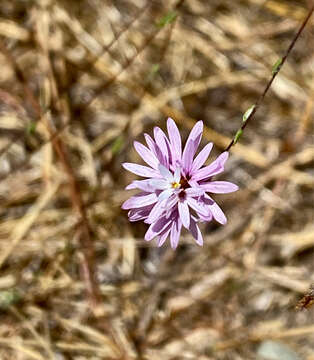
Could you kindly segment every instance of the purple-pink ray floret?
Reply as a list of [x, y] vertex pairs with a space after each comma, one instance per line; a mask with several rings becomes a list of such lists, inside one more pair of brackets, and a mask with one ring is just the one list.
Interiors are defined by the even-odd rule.
[[143, 220], [149, 227], [145, 235], [145, 240], [149, 241], [157, 237], [158, 246], [162, 246], [169, 236], [171, 246], [174, 250], [178, 245], [182, 226], [191, 233], [198, 245], [203, 246], [203, 237], [198, 225], [199, 222], [209, 222], [214, 220], [223, 225], [227, 222], [226, 216], [216, 202], [207, 193], [230, 193], [238, 190], [238, 186], [230, 182], [212, 180], [213, 176], [223, 172], [225, 163], [228, 158], [228, 152], [224, 152], [208, 166], [204, 166], [213, 146], [212, 142], [208, 144], [195, 156], [202, 137], [203, 125], [202, 121], [197, 122], [190, 133], [184, 148], [182, 150], [182, 142], [180, 133], [174, 121], [168, 117], [167, 124], [168, 136], [158, 127], [154, 127], [154, 138], [144, 133], [147, 146], [135, 141], [133, 146], [146, 165], [141, 165], [133, 163], [124, 163], [123, 167], [127, 170], [146, 179], [133, 181], [126, 189], [139, 189], [141, 192], [125, 201], [121, 208], [129, 210], [128, 215], [130, 222]]

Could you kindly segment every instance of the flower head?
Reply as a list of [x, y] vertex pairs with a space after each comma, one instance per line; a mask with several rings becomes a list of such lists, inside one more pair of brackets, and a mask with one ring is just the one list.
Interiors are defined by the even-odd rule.
[[212, 177], [224, 171], [224, 165], [228, 157], [228, 152], [224, 152], [213, 162], [207, 166], [203, 166], [211, 151], [213, 144], [209, 143], [194, 157], [201, 140], [203, 129], [203, 121], [198, 121], [193, 128], [182, 152], [182, 143], [179, 131], [174, 121], [170, 117], [167, 122], [168, 138], [160, 128], [154, 127], [154, 140], [146, 133], [145, 138], [147, 147], [138, 142], [134, 142], [135, 150], [148, 166], [131, 163], [124, 163], [123, 167], [127, 170], [146, 179], [133, 181], [126, 189], [139, 189], [141, 192], [125, 201], [121, 208], [128, 210], [129, 221], [137, 221], [141, 220], [150, 225], [145, 235], [145, 240], [149, 241], [158, 238], [158, 246], [162, 245], [170, 235], [171, 247], [175, 249], [178, 244], [182, 226], [191, 232], [198, 245], [203, 245], [203, 238], [197, 223], [215, 220], [221, 224], [226, 224], [227, 220], [222, 210], [207, 193], [229, 193], [238, 190], [237, 185], [223, 181], [212, 181]]

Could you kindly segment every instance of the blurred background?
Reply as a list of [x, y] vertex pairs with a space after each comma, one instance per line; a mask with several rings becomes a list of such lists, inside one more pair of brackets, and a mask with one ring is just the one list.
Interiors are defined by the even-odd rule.
[[168, 115], [176, 121], [184, 139], [196, 121], [202, 119], [205, 127], [202, 143], [215, 142], [210, 161], [224, 150], [240, 125], [243, 113], [258, 99], [271, 75], [272, 66], [284, 53], [311, 6], [311, 1], [257, 0], [170, 0], [0, 0], [0, 358], [21, 360], [66, 359], [233, 360], [314, 360], [314, 308], [310, 306], [310, 294], [295, 308], [314, 282], [314, 168], [313, 119], [314, 79], [314, 27], [312, 18], [254, 118], [231, 153], [226, 170], [219, 178], [237, 183], [241, 189], [234, 194], [214, 196], [229, 218], [226, 227], [213, 222], [202, 226], [205, 243], [203, 248], [198, 247], [190, 235], [183, 233], [177, 251], [171, 251], [168, 243], [160, 249], [142, 239], [147, 227], [144, 223], [130, 223], [120, 204], [133, 193], [123, 188], [136, 177], [121, 168], [122, 161], [141, 162], [132, 146], [134, 139], [143, 142], [143, 132], [151, 133], [156, 124], [165, 130]]

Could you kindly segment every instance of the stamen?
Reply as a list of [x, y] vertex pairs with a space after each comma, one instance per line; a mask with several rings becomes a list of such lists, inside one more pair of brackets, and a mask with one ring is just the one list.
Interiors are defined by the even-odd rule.
[[181, 184], [176, 182], [174, 182], [170, 185], [173, 186], [171, 187], [175, 189], [180, 188]]

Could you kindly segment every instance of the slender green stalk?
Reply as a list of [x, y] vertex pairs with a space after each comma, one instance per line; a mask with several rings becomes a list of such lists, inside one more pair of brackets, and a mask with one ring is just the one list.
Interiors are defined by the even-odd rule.
[[256, 112], [260, 106], [264, 99], [274, 80], [280, 71], [291, 51], [294, 47], [296, 43], [303, 31], [314, 11], [314, 3], [309, 11], [308, 15], [307, 15], [299, 29], [292, 40], [286, 52], [283, 57], [277, 60], [272, 69], [272, 75], [265, 88], [263, 92], [258, 99], [256, 103], [247, 110], [243, 116], [243, 121], [241, 127], [237, 131], [234, 137], [229, 144], [225, 150], [225, 151], [229, 151], [231, 147], [237, 143], [241, 136], [245, 128], [248, 124], [253, 118]]

